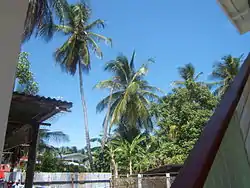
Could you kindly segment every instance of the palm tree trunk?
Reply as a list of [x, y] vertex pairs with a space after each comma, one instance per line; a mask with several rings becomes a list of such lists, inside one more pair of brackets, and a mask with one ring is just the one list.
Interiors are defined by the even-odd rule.
[[84, 120], [85, 135], [86, 139], [87, 152], [90, 165], [91, 170], [93, 170], [93, 163], [91, 151], [90, 138], [89, 133], [88, 122], [87, 107], [84, 95], [83, 84], [82, 69], [80, 63], [79, 64], [79, 73], [80, 87], [80, 91], [82, 103], [83, 108]]
[[104, 125], [104, 132], [101, 145], [102, 149], [104, 148], [105, 143], [107, 139], [108, 125], [110, 111], [112, 96], [113, 90], [113, 86], [110, 90], [110, 94], [109, 99], [107, 112]]
[[129, 164], [129, 168], [130, 174], [131, 176], [133, 172], [132, 171], [132, 160], [130, 159]]
[[114, 156], [112, 153], [111, 158], [111, 162], [113, 167], [114, 175], [115, 178], [118, 178], [118, 167], [115, 161]]

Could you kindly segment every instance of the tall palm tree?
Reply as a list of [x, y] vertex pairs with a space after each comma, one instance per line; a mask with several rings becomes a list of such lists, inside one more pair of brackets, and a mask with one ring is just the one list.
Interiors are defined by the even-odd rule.
[[[23, 37], [23, 41], [29, 40], [32, 35], [33, 34], [37, 34], [41, 26], [48, 24], [50, 25], [53, 23], [54, 19], [53, 20], [53, 15], [57, 17], [63, 14], [64, 10], [64, 6], [67, 1], [65, 0], [29, 0], [28, 7], [26, 14], [26, 20], [25, 18]], [[61, 21], [63, 20], [58, 20]]]
[[[183, 67], [179, 67], [178, 70], [179, 74], [182, 79], [183, 80], [178, 81], [174, 81], [173, 84], [175, 86], [184, 86], [188, 80], [198, 82], [199, 77], [203, 74], [203, 72], [199, 72], [197, 75], [196, 72], [195, 68], [192, 63], [187, 63], [189, 64], [185, 64]], [[199, 83], [204, 84], [203, 82], [199, 82]]]
[[100, 47], [98, 46], [98, 42], [101, 41], [111, 43], [111, 39], [94, 32], [92, 31], [96, 28], [100, 27], [104, 28], [104, 21], [99, 19], [91, 23], [88, 23], [90, 16], [90, 9], [83, 3], [80, 2], [74, 5], [66, 4], [64, 6], [64, 14], [60, 18], [64, 24], [62, 25], [49, 24], [41, 26], [39, 34], [42, 36], [50, 36], [51, 30], [52, 27], [52, 33], [62, 33], [68, 37], [61, 47], [58, 48], [55, 53], [55, 59], [57, 63], [61, 65], [62, 70], [64, 70], [68, 73], [74, 76], [78, 70], [79, 77], [80, 83], [80, 91], [83, 109], [84, 119], [85, 135], [86, 139], [87, 151], [91, 168], [93, 167], [92, 159], [90, 141], [88, 123], [87, 104], [86, 104], [83, 86], [83, 71], [88, 72], [90, 69], [90, 52], [91, 50], [100, 58], [104, 57]]
[[[105, 118], [110, 122], [110, 128], [113, 124], [118, 126], [122, 124], [128, 128], [132, 127], [143, 128], [147, 130], [152, 129], [152, 125], [151, 116], [149, 110], [150, 105], [152, 100], [157, 100], [160, 98], [154, 93], [157, 91], [161, 91], [157, 88], [149, 85], [145, 79], [144, 81], [144, 77], [148, 70], [147, 66], [149, 62], [153, 62], [150, 60], [145, 64], [138, 70], [135, 69], [134, 64], [135, 52], [134, 52], [130, 61], [125, 56], [121, 55], [106, 64], [105, 70], [111, 72], [113, 75], [111, 79], [105, 80], [100, 82], [95, 86], [96, 88], [107, 89], [113, 88], [112, 93], [108, 96], [101, 100], [97, 106], [97, 111], [100, 112], [107, 108], [108, 112]], [[106, 139], [107, 135], [103, 135], [103, 139]], [[107, 125], [103, 128], [107, 129]], [[107, 133], [106, 129], [103, 133]]]
[[221, 61], [215, 63], [213, 67], [213, 72], [212, 70], [211, 78], [216, 81], [212, 84], [216, 86], [218, 86], [217, 87], [214, 92], [214, 94], [220, 97], [226, 92], [232, 82], [234, 78], [238, 73], [243, 59], [243, 55], [242, 55], [238, 57], [233, 57], [232, 55], [228, 55], [221, 58]]

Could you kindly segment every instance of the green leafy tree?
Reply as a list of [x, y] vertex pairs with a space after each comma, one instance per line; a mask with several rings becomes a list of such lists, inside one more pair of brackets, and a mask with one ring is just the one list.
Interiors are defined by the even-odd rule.
[[226, 92], [232, 82], [234, 78], [238, 73], [241, 65], [242, 63], [243, 55], [242, 55], [239, 57], [233, 57], [232, 55], [228, 55], [223, 57], [222, 56], [221, 61], [220, 61], [214, 64], [212, 73], [211, 78], [216, 81], [213, 83], [212, 84], [216, 86], [217, 86], [214, 92], [214, 94], [220, 97]]
[[93, 157], [94, 169], [91, 171], [100, 172], [109, 172], [111, 169], [111, 165], [112, 165], [110, 161], [111, 161], [111, 156], [109, 152], [110, 152], [107, 144], [106, 142], [104, 147], [101, 147], [101, 139], [99, 138], [93, 138], [92, 137], [91, 142], [94, 142], [98, 145], [96, 146], [91, 148], [92, 155]]
[[[110, 128], [113, 125], [118, 125], [116, 126], [121, 127], [116, 130], [129, 129], [138, 130], [144, 129], [150, 131], [153, 126], [149, 109], [152, 101], [160, 99], [155, 93], [160, 90], [155, 87], [149, 85], [147, 81], [144, 78], [148, 70], [148, 63], [152, 62], [151, 58], [147, 63], [142, 65], [137, 71], [134, 65], [135, 52], [134, 52], [130, 61], [124, 56], [119, 56], [114, 60], [107, 63], [104, 70], [112, 73], [112, 78], [100, 82], [94, 87], [102, 89], [108, 89], [112, 88], [113, 90], [110, 95], [101, 100], [97, 106], [97, 111], [101, 112], [108, 108], [108, 112], [105, 118], [110, 122]], [[104, 133], [103, 139], [105, 140], [108, 127], [106, 123]]]
[[[131, 175], [133, 174], [134, 164], [137, 160], [138, 161], [143, 158], [145, 154], [145, 150], [142, 146], [141, 143], [147, 138], [144, 136], [138, 135], [138, 136], [134, 138], [134, 139], [131, 144], [126, 140], [125, 139], [121, 139], [119, 142], [119, 147], [118, 145], [119, 151], [118, 151], [123, 161], [123, 165], [125, 165], [125, 169], [129, 169], [129, 174]], [[122, 162], [121, 160], [120, 162]], [[127, 167], [129, 168], [126, 168]]]
[[93, 32], [93, 30], [100, 27], [104, 28], [104, 21], [99, 19], [89, 24], [91, 10], [83, 3], [79, 2], [76, 5], [64, 4], [64, 15], [59, 15], [59, 19], [63, 20], [63, 25], [57, 25], [52, 23], [45, 25], [41, 26], [39, 34], [46, 37], [53, 36], [51, 33], [63, 33], [67, 38], [63, 45], [56, 50], [55, 54], [55, 59], [57, 63], [61, 66], [63, 70], [72, 75], [75, 75], [78, 68], [80, 83], [80, 90], [83, 109], [84, 119], [85, 134], [86, 140], [87, 150], [91, 167], [93, 167], [92, 162], [91, 150], [89, 132], [88, 122], [87, 105], [85, 100], [85, 96], [83, 86], [83, 71], [88, 72], [90, 68], [90, 52], [91, 50], [100, 58], [104, 57], [100, 47], [98, 46], [98, 42], [101, 41], [111, 43], [111, 39], [97, 33]]
[[26, 52], [21, 52], [18, 57], [18, 61], [16, 73], [16, 79], [17, 85], [16, 90], [20, 92], [24, 92], [24, 93], [33, 95], [37, 94], [39, 90], [38, 85], [34, 78], [34, 74], [31, 72], [30, 67], [30, 62], [28, 58], [29, 54]]
[[160, 115], [159, 128], [157, 134], [161, 143], [156, 153], [160, 162], [160, 164], [168, 162], [179, 163], [183, 162], [186, 157], [190, 151], [193, 147], [200, 135], [206, 123], [212, 115], [215, 108], [217, 104], [217, 98], [210, 92], [209, 88], [205, 86], [195, 82], [192, 80], [187, 80], [184, 87], [174, 88], [171, 93], [164, 97], [164, 102], [160, 105], [159, 110], [161, 111]]
[[59, 164], [61, 166], [62, 166], [64, 165], [60, 163], [59, 159], [58, 159], [54, 156], [52, 152], [47, 151], [42, 155], [44, 156], [40, 156], [39, 155], [38, 160], [40, 160], [40, 164], [38, 165], [36, 165], [36, 169], [35, 169], [36, 171], [47, 172], [57, 172]]

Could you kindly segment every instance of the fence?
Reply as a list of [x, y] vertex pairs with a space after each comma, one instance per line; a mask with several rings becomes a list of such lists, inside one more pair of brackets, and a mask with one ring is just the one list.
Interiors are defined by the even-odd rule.
[[[40, 172], [42, 173], [35, 173], [34, 178], [34, 187], [36, 188], [40, 187], [47, 188], [45, 187], [52, 188], [109, 188], [110, 186], [111, 173], [46, 173]], [[22, 183], [26, 182], [25, 181], [25, 173], [18, 172], [14, 172], [10, 177], [10, 173], [6, 173], [5, 176], [7, 181], [16, 181], [21, 180]]]
[[138, 174], [136, 177], [135, 175], [131, 176], [121, 176], [118, 178], [114, 178], [113, 176], [111, 183], [111, 188], [170, 188], [175, 178], [175, 176], [176, 175], [167, 173], [168, 174], [155, 174], [149, 175], [151, 174], [142, 175], [144, 174]]
[[[170, 187], [174, 180], [176, 175], [168, 173], [166, 174], [141, 174], [129, 176], [120, 176], [117, 178], [112, 177], [110, 173], [38, 173], [36, 172], [34, 176], [34, 188], [41, 188], [39, 187], [48, 188], [170, 188]], [[10, 173], [6, 173], [5, 176], [7, 181], [16, 181], [20, 180], [23, 184], [25, 181], [25, 173], [18, 172], [14, 172], [10, 177]]]

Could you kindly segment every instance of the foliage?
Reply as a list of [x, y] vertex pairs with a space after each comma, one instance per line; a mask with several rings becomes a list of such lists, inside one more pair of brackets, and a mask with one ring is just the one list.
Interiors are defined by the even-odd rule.
[[63, 23], [63, 20], [59, 18], [63, 15], [64, 9], [65, 4], [67, 4], [67, 0], [38, 0], [40, 1], [34, 0], [29, 0], [28, 8], [26, 13], [26, 17], [24, 25], [23, 39], [21, 40], [25, 41], [29, 40], [33, 33], [36, 37], [37, 36], [42, 26], [46, 25], [50, 25], [54, 23], [55, 19], [59, 20], [60, 23]]
[[238, 57], [233, 57], [232, 55], [228, 55], [221, 58], [221, 61], [217, 62], [214, 64], [212, 73], [211, 78], [216, 81], [215, 82], [211, 84], [217, 86], [214, 92], [214, 94], [220, 97], [224, 96], [223, 95], [227, 90], [235, 77], [239, 71], [240, 67], [242, 63], [243, 55], [242, 55]]
[[40, 153], [45, 151], [52, 150], [57, 150], [51, 145], [48, 144], [51, 142], [55, 142], [60, 143], [65, 142], [69, 142], [69, 136], [64, 133], [60, 131], [51, 131], [47, 129], [40, 129], [39, 132], [39, 137], [38, 150]]
[[161, 111], [160, 115], [159, 126], [159, 130], [157, 131], [157, 135], [159, 138], [160, 144], [157, 152], [158, 160], [162, 160], [161, 164], [166, 162], [171, 163], [183, 163], [190, 150], [191, 150], [199, 137], [206, 123], [211, 116], [217, 104], [217, 99], [210, 91], [207, 87], [193, 81], [189, 80], [185, 83], [186, 87], [178, 88], [173, 89], [172, 93], [164, 97], [164, 103], [162, 103], [159, 109]]
[[55, 53], [55, 58], [56, 62], [60, 64], [63, 70], [72, 75], [75, 75], [78, 65], [80, 68], [80, 70], [89, 71], [90, 67], [90, 50], [92, 50], [98, 57], [102, 58], [103, 54], [100, 47], [98, 45], [98, 41], [103, 41], [111, 44], [111, 39], [97, 33], [93, 32], [93, 30], [100, 27], [104, 28], [104, 21], [99, 19], [91, 23], [89, 23], [91, 12], [85, 3], [80, 2], [74, 5], [71, 5], [67, 3], [64, 3], [64, 11], [62, 15], [59, 15], [64, 24], [58, 25], [53, 23], [44, 25], [40, 28], [39, 34], [43, 37], [52, 37], [54, 33], [63, 33], [67, 38], [67, 39], [60, 48], [57, 49]]
[[18, 57], [18, 61], [16, 73], [17, 87], [17, 91], [22, 92], [33, 95], [37, 94], [39, 90], [38, 85], [34, 78], [34, 74], [31, 72], [30, 67], [30, 62], [28, 58], [29, 54], [26, 52], [21, 52]]
[[[183, 86], [187, 83], [188, 79], [190, 81], [198, 82], [198, 81], [199, 77], [204, 73], [202, 72], [198, 72], [200, 73], [196, 74], [195, 66], [194, 68], [193, 64], [189, 63], [187, 65], [186, 63], [183, 67], [179, 67], [178, 70], [179, 74], [182, 79], [181, 81], [175, 81], [173, 84], [177, 86]], [[203, 82], [199, 82], [199, 83], [203, 85], [204, 84]]]
[[148, 83], [144, 78], [148, 70], [148, 63], [152, 62], [152, 60], [148, 60], [147, 64], [143, 64], [138, 70], [135, 69], [134, 62], [135, 56], [135, 52], [134, 52], [130, 61], [124, 56], [119, 56], [114, 60], [107, 63], [105, 67], [105, 71], [111, 72], [112, 76], [111, 79], [105, 80], [98, 83], [95, 87], [102, 89], [108, 89], [113, 88], [112, 98], [108, 96], [101, 100], [97, 106], [97, 111], [101, 112], [108, 107], [110, 101], [109, 117], [105, 116], [109, 119], [110, 123], [110, 127], [113, 125], [117, 125], [118, 129], [116, 129], [118, 133], [122, 133], [118, 131], [126, 129], [128, 130], [135, 129], [139, 130], [144, 129], [148, 131], [152, 130], [153, 125], [149, 111], [150, 106], [152, 101], [158, 100], [160, 98], [154, 93], [159, 90], [158, 88], [151, 86]]
[[145, 136], [138, 135], [133, 139], [132, 143], [130, 143], [126, 140], [125, 139], [117, 140], [117, 144], [119, 149], [118, 151], [120, 155], [119, 157], [123, 160], [119, 160], [119, 166], [124, 167], [130, 167], [123, 170], [129, 169], [130, 170], [126, 172], [129, 173], [131, 176], [133, 173], [133, 171], [135, 167], [135, 163], [140, 161], [140, 159], [144, 157], [145, 151], [145, 150], [141, 144], [146, 138]]
[[[53, 155], [51, 152], [46, 151], [43, 155], [42, 157], [38, 157], [38, 161], [39, 159], [41, 163], [40, 165], [36, 165], [36, 171], [47, 172], [57, 172], [58, 169], [59, 171], [59, 167], [62, 166], [62, 165], [58, 159], [54, 156]], [[62, 170], [61, 168], [59, 172]]]
[[109, 172], [110, 170], [110, 164], [111, 156], [109, 152], [110, 152], [108, 147], [107, 146], [106, 144], [104, 148], [101, 147], [101, 139], [97, 138], [91, 139], [92, 142], [97, 142], [98, 146], [94, 147], [91, 148], [91, 152], [92, 152], [94, 168], [93, 170], [96, 172]]
[[46, 151], [41, 157], [41, 154], [38, 158], [39, 164], [36, 164], [35, 170], [37, 171], [44, 172], [86, 172], [86, 169], [82, 166], [71, 165], [67, 165], [50, 151]]
[[104, 28], [104, 21], [99, 19], [91, 23], [89, 23], [91, 12], [84, 2], [79, 1], [79, 2], [73, 5], [69, 4], [66, 2], [63, 3], [63, 14], [58, 14], [59, 20], [61, 20], [63, 24], [56, 24], [52, 22], [48, 22], [47, 24], [43, 24], [39, 29], [39, 35], [48, 39], [52, 38], [54, 33], [63, 33], [68, 39], [58, 48], [54, 54], [56, 62], [60, 65], [63, 70], [72, 75], [75, 75], [77, 68], [79, 72], [80, 90], [83, 109], [85, 133], [87, 148], [88, 155], [91, 168], [93, 168], [93, 163], [91, 154], [91, 150], [89, 133], [88, 122], [87, 105], [85, 99], [83, 87], [83, 71], [88, 72], [90, 68], [90, 55], [91, 49], [99, 58], [103, 58], [103, 54], [98, 44], [99, 41], [103, 41], [111, 44], [111, 39], [99, 34], [94, 32], [93, 30], [100, 27]]

